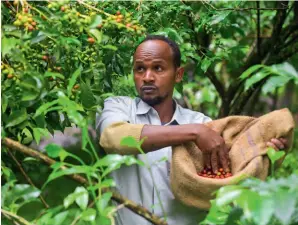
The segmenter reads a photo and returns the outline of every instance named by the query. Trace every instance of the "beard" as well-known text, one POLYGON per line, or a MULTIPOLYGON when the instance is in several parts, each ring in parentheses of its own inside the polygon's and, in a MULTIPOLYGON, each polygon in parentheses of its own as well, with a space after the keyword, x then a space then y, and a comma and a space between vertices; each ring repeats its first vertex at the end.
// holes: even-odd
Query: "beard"
POLYGON ((144 102, 153 107, 153 106, 158 105, 164 101, 167 97, 167 95, 165 96, 158 96, 150 98, 150 97, 145 98, 143 94, 141 93, 140 97, 144 102))

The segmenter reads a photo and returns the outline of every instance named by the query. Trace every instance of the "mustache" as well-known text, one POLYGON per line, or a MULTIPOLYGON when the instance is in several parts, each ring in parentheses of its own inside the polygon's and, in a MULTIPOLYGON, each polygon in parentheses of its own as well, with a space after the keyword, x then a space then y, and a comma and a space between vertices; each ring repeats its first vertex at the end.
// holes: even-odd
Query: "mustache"
POLYGON ((141 88, 142 92, 144 90, 153 89, 157 89, 157 87, 153 85, 143 85, 141 88))

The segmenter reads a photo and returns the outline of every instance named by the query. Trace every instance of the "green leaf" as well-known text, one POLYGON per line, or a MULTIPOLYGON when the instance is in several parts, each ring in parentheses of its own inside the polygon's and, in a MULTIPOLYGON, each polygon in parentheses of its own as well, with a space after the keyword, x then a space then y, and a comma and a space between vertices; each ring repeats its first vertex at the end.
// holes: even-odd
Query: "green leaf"
POLYGON ((81 215, 82 220, 86 221, 90 221, 90 222, 95 220, 96 216, 96 210, 92 208, 88 208, 88 209, 84 211, 81 215))
POLYGON ((297 198, 295 198, 295 196, 293 192, 288 192, 290 191, 281 189, 275 196, 274 194, 275 208, 274 215, 280 220, 283 225, 291 224, 290 223, 290 222, 292 215, 294 215, 296 203, 297 203, 297 198))
POLYGON ((3 113, 6 111, 8 103, 8 97, 7 96, 3 94, 1 100, 2 108, 1 106, 2 112, 3 113))
POLYGON ((269 78, 263 86, 262 88, 262 92, 266 95, 266 94, 274 92, 278 87, 282 87, 292 79, 290 77, 280 76, 273 76, 269 78))
POLYGON ((35 44, 40 42, 47 38, 46 34, 45 36, 42 31, 40 31, 37 36, 31 39, 31 44, 35 44))
POLYGON ((27 119, 28 119, 28 116, 25 108, 22 108, 22 109, 14 111, 10 114, 7 120, 6 128, 9 127, 15 126, 23 122, 27 119))
POLYGON ((129 136, 122 138, 122 139, 120 143, 120 145, 125 146, 139 148, 140 146, 139 142, 137 142, 137 141, 134 137, 130 136, 129 136))
MULTIPOLYGON (((88 174, 92 174, 90 173, 94 171, 91 171, 89 167, 83 166, 73 166, 70 168, 64 169, 57 171, 58 168, 51 173, 46 182, 43 186, 44 187, 51 181, 58 178, 62 176, 74 174, 81 174, 79 173, 88 174)), ((54 167, 60 167, 61 165, 62 164, 58 164, 54 167)))
POLYGON ((85 210, 87 208, 89 196, 88 191, 83 187, 77 187, 74 192, 77 196, 75 200, 78 206, 83 210, 85 210))
POLYGON ((100 186, 103 188, 108 187, 115 187, 116 185, 115 181, 112 179, 105 179, 101 184, 100 186))
POLYGON ((99 207, 100 212, 103 212, 108 205, 109 202, 112 196, 112 193, 111 192, 107 192, 103 194, 97 203, 99 207))
POLYGON ((69 211, 65 211, 61 212, 56 215, 55 216, 51 222, 53 223, 51 224, 60 225, 66 224, 64 222, 66 219, 69 213, 69 211))
POLYGON ((221 206, 227 205, 231 203, 240 196, 241 196, 242 192, 242 190, 238 188, 234 189, 236 190, 231 190, 226 192, 225 194, 221 194, 219 198, 218 196, 216 199, 216 205, 219 207, 223 207, 221 206))
POLYGON ((94 166, 95 168, 97 167, 104 166, 108 166, 112 164, 113 163, 123 163, 126 156, 123 156, 115 154, 109 154, 105 156, 99 160, 97 162, 94 166))
POLYGON ((265 71, 261 71, 257 73, 256 74, 249 78, 245 81, 245 91, 246 91, 254 84, 260 81, 266 77, 271 73, 266 71, 265 71))
POLYGON ((204 58, 201 63, 201 68, 204 72, 205 73, 208 69, 212 62, 210 59, 206 58, 204 58))
POLYGON ((274 163, 285 155, 285 152, 283 151, 277 151, 274 149, 270 147, 267 151, 268 156, 270 159, 272 164, 274 164, 274 163))
POLYGON ((61 74, 56 72, 52 72, 46 71, 48 72, 45 72, 44 76, 47 77, 53 77, 54 79, 58 78, 63 79, 65 79, 64 75, 61 74))
POLYGON ((261 68, 263 68, 266 66, 262 65, 256 65, 252 66, 246 70, 246 71, 241 74, 240 79, 242 80, 247 78, 248 77, 254 72, 261 68))
POLYGON ((85 108, 89 108, 93 107, 96 103, 96 101, 94 96, 92 92, 90 87, 88 85, 83 82, 81 82, 81 98, 82 104, 85 108))
POLYGON ((210 24, 211 26, 214 25, 215 25, 223 21, 230 13, 230 11, 224 11, 222 12, 218 12, 213 16, 212 16, 210 24))
POLYGON ((96 15, 95 18, 94 16, 90 26, 88 27, 91 28, 95 28, 102 23, 102 17, 100 15, 96 15))
POLYGON ((55 101, 48 102, 40 106, 36 111, 36 112, 34 116, 35 118, 42 114, 46 114, 48 109, 52 106, 58 103, 58 100, 53 100, 55 101))
POLYGON ((18 45, 20 42, 20 40, 15 38, 8 38, 4 37, 3 39, 2 37, 1 44, 1 48, 2 56, 3 58, 6 54, 10 53, 11 49, 14 49, 16 45, 18 45))
POLYGON ((99 43, 102 41, 102 32, 101 32, 97 29, 90 29, 89 31, 92 35, 93 36, 96 38, 98 44, 99 43))
POLYGON ((5 197, 5 201, 4 205, 9 206, 7 205, 18 204, 20 205, 26 202, 35 201, 39 196, 41 192, 41 191, 34 187, 27 184, 16 184, 16 185, 12 187, 12 189, 7 192, 7 196, 5 197))
POLYGON ((49 131, 47 129, 39 128, 33 128, 33 133, 35 140, 37 144, 38 145, 39 145, 40 139, 42 136, 47 137, 51 136, 50 135, 49 131))
POLYGON ((109 49, 115 51, 119 50, 118 49, 116 46, 112 45, 106 45, 101 48, 105 49, 109 49))
POLYGON ((61 146, 54 144, 48 144, 45 148, 47 153, 51 158, 55 158, 59 157, 61 151, 65 151, 61 146))
POLYGON ((82 68, 81 67, 77 69, 72 75, 69 81, 67 88, 67 96, 70 97, 72 93, 72 89, 75 84, 77 81, 77 79, 80 75, 82 71, 82 68))

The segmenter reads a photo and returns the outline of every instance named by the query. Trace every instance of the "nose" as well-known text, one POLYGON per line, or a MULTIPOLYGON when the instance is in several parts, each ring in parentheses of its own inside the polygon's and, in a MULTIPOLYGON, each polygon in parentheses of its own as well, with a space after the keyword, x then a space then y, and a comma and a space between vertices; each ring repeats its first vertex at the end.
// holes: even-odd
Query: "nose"
POLYGON ((153 72, 149 69, 147 70, 146 71, 143 76, 143 81, 146 82, 150 82, 154 81, 154 76, 153 72))

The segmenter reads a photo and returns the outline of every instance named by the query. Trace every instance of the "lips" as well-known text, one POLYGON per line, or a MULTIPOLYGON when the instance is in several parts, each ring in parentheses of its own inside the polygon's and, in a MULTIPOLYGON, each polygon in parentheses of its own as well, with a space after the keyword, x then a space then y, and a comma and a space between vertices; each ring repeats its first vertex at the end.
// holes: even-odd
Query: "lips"
POLYGON ((157 89, 155 86, 143 86, 141 89, 142 92, 146 94, 149 94, 153 92, 157 89))
POLYGON ((152 91, 156 89, 156 87, 154 86, 144 86, 140 89, 143 91, 152 91))

